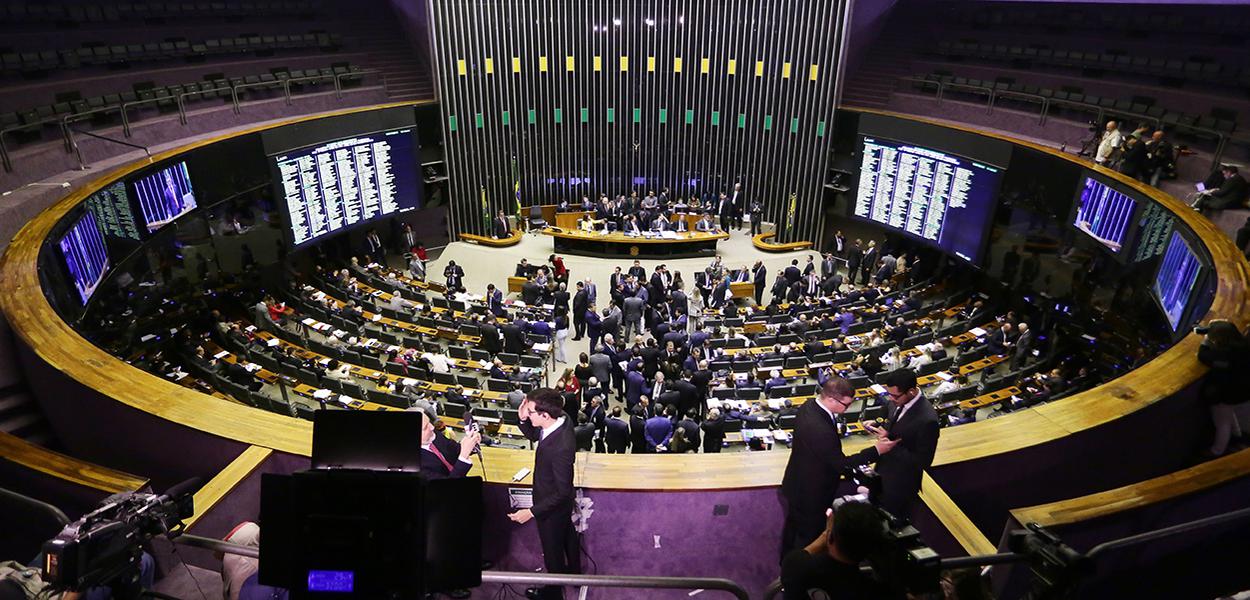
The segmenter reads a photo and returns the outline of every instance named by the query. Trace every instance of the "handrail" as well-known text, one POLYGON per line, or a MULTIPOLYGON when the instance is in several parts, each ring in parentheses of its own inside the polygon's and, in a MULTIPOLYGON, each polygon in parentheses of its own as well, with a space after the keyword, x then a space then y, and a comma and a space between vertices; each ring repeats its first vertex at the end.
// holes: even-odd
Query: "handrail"
POLYGON ((51 504, 5 488, 0 487, 0 496, 25 504, 48 514, 62 526, 68 525, 71 521, 63 511, 57 507, 51 504))
POLYGON ((90 132, 67 127, 65 133, 76 155, 79 165, 80 170, 84 170, 89 167, 84 160, 81 151, 72 134, 77 133, 98 139, 143 150, 146 156, 150 159, 151 155, 149 148, 145 146, 131 143, 106 136, 90 132))
POLYGON ((552 585, 591 587, 697 590, 718 590, 727 592, 740 600, 748 600, 749 596, 745 589, 734 581, 722 578, 671 577, 611 575, 578 575, 498 571, 482 571, 482 583, 508 584, 513 583, 537 586, 552 585))
MULTIPOLYGON (((482 571, 482 583, 511 584, 520 584, 536 586, 553 585, 587 587, 638 588, 648 589, 719 590, 727 592, 740 600, 749 600, 749 596, 745 589, 734 581, 722 578, 669 577, 613 575, 558 574, 499 571, 482 571)), ((217 552, 259 559, 259 549, 196 535, 183 534, 172 541, 217 552)))
MULTIPOLYGON (((1044 125, 1048 118, 1051 104, 1068 106, 1091 110, 1096 114, 1095 120, 1101 124, 1107 114, 1111 114, 1129 117, 1134 119, 1154 122, 1156 129, 1165 126, 1161 117, 1077 101, 1043 96, 1038 94, 971 85, 913 76, 905 76, 896 78, 900 81, 936 86, 937 90, 936 101, 939 106, 944 98, 944 93, 947 88, 962 88, 988 92, 987 97, 987 114, 992 113, 998 97, 1007 96, 1021 97, 1040 100, 1043 106, 1039 118, 1039 125, 1044 125)), ((1171 128, 1192 132, 1203 133, 1217 137, 1217 143, 1213 158, 1212 167, 1218 166, 1230 137, 1228 133, 1205 127, 1179 123, 1174 123, 1171 128)))
MULTIPOLYGON (((0 162, 5 172, 13 172, 12 158, 9 152, 5 138, 10 133, 29 130, 46 125, 59 124, 66 153, 76 153, 77 148, 69 131, 69 124, 97 114, 116 112, 120 114, 124 136, 128 138, 132 136, 129 113, 129 108, 150 104, 154 104, 173 99, 177 106, 180 124, 186 126, 188 121, 185 98, 193 95, 230 90, 234 114, 241 114, 241 104, 238 93, 239 89, 279 86, 283 88, 286 105, 293 104, 290 82, 329 80, 334 83, 336 99, 343 99, 342 81, 346 78, 377 74, 381 76, 381 84, 385 86, 385 74, 379 69, 363 69, 348 72, 292 78, 226 87, 215 87, 209 90, 184 91, 176 95, 132 101, 110 105, 85 111, 56 116, 29 123, 17 125, 0 130, 0 162)), ((84 166, 84 162, 79 155, 80 168, 84 166)))

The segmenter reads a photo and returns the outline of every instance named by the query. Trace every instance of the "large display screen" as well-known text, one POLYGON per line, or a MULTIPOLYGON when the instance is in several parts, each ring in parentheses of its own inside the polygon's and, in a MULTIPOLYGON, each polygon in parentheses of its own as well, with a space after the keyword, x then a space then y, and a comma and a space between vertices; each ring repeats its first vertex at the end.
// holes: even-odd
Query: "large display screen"
POLYGON ((89 210, 94 214, 104 235, 136 241, 141 239, 129 197, 124 182, 119 181, 100 190, 88 197, 86 204, 89 210))
POLYGON ((196 200, 185 162, 178 162, 133 181, 134 192, 148 232, 154 232, 186 213, 196 208, 196 200))
POLYGON ((1185 313, 1202 270, 1201 261, 1181 234, 1177 231, 1173 231, 1156 276, 1153 290, 1156 297, 1172 330, 1176 331, 1185 313))
POLYGON ((292 242, 297 247, 368 222, 419 208, 420 192, 416 169, 415 142, 411 127, 370 134, 362 134, 276 155, 274 159, 281 193, 285 200, 292 242))
POLYGON ((862 136, 859 185, 853 211, 855 217, 869 220, 928 243, 974 264, 980 262, 986 236, 991 223, 1003 169, 963 157, 873 136, 862 136))
POLYGON ((1093 238, 1114 253, 1119 253, 1126 245, 1134 220, 1137 202, 1128 196, 1091 177, 1087 176, 1080 191, 1073 223, 1075 227, 1093 238))
POLYGON ((58 245, 71 280, 74 285, 82 304, 86 304, 103 278, 109 267, 109 259, 106 245, 95 214, 88 210, 61 238, 58 245))

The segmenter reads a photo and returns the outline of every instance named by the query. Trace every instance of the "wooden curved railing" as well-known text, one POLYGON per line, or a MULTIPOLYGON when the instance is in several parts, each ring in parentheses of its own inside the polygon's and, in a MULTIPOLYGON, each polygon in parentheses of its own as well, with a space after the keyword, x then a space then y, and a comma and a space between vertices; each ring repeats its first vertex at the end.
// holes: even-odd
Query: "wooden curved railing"
POLYGON ((761 250, 771 252, 779 252, 803 250, 810 249, 814 244, 810 241, 800 241, 785 243, 770 242, 768 241, 776 236, 776 232, 765 232, 757 235, 753 237, 752 242, 754 247, 761 250))
POLYGON ((109 494, 139 490, 147 486, 150 481, 140 477, 87 462, 53 451, 4 432, 0 432, 0 455, 3 459, 63 481, 79 485, 109 494))
POLYGON ((509 237, 503 238, 496 238, 468 233, 459 233, 460 238, 465 241, 491 247, 506 247, 518 244, 522 240, 524 233, 522 230, 512 230, 509 237))
MULTIPOLYGON (((71 378, 126 405, 203 432, 255 446, 307 456, 310 452, 311 423, 202 395, 128 365, 88 342, 56 314, 41 291, 38 273, 38 250, 58 220, 94 191, 151 163, 141 160, 100 176, 36 216, 16 235, 0 263, 0 306, 18 336, 42 360, 71 378)), ((1206 371, 1195 358, 1200 337, 1192 333, 1146 365, 1105 384, 1058 402, 1015 412, 1005 417, 944 430, 934 464, 945 465, 1022 449, 1096 427, 1132 413, 1168 397, 1197 380, 1206 371)), ((579 455, 577 472, 579 486, 612 489, 713 489, 778 485, 788 455, 784 451, 726 455, 579 455)), ((1058 151, 1018 139, 908 116, 882 113, 997 138, 1082 165, 1166 207, 1178 220, 1197 234, 1214 261, 1216 294, 1203 320, 1225 318, 1244 328, 1250 319, 1247 309, 1250 267, 1231 241, 1208 221, 1164 192, 1058 151)), ((491 481, 506 482, 516 470, 533 462, 530 452, 486 448, 491 481)), ((155 155, 154 162, 234 136, 319 117, 303 117, 207 139, 155 155)), ((848 450, 864 446, 863 439, 848 443, 848 450)), ((378 108, 371 107, 336 112, 340 114, 378 108)))

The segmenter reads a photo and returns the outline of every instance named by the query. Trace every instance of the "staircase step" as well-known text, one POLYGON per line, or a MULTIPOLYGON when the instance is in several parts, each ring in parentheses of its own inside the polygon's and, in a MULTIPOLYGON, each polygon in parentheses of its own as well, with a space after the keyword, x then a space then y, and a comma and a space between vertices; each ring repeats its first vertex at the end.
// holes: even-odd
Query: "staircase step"
POLYGON ((26 433, 37 425, 42 426, 42 416, 36 412, 24 412, 8 416, 0 420, 0 430, 19 437, 24 437, 26 433))

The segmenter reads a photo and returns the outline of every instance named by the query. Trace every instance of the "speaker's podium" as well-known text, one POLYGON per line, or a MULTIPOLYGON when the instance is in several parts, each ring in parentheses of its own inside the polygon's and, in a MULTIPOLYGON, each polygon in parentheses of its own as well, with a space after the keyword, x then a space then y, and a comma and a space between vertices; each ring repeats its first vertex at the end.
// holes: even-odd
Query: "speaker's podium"
POLYGON ((708 256, 715 254, 717 242, 729 238, 728 232, 705 232, 692 230, 683 232, 655 232, 647 231, 634 235, 608 230, 583 231, 578 229, 565 229, 557 227, 549 227, 540 232, 553 238, 554 249, 558 252, 591 256, 622 256, 650 258, 708 256))
POLYGON ((288 589, 292 598, 420 598, 427 593, 477 587, 481 581, 482 479, 475 477, 440 479, 425 477, 420 474, 422 412, 320 411, 315 414, 312 469, 292 474, 263 474, 261 518, 265 539, 260 548, 259 582, 288 589))

